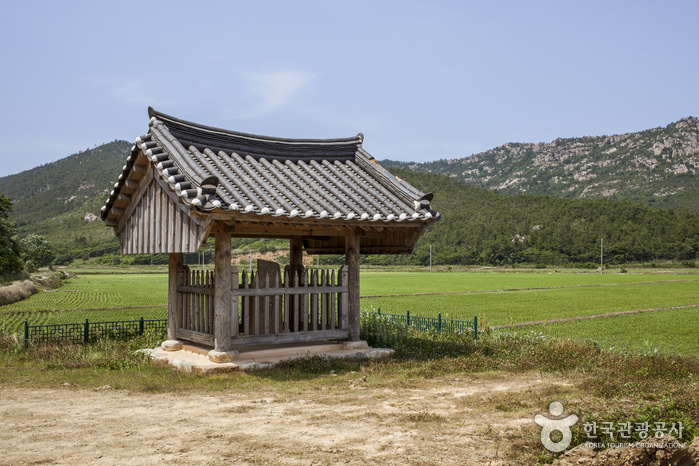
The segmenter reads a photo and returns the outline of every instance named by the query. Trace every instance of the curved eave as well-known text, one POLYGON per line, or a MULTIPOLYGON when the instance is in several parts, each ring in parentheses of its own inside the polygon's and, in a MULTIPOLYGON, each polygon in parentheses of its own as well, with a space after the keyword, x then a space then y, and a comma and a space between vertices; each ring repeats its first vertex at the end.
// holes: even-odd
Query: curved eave
MULTIPOLYGON (((430 208, 431 194, 423 193, 391 174, 378 164, 373 157, 361 148, 362 135, 352 138, 319 140, 271 138, 211 128, 177 119, 150 109, 149 134, 137 138, 120 176, 101 211, 102 220, 106 220, 135 166, 136 161, 146 158, 156 176, 192 210, 236 219, 262 217, 270 220, 281 219, 292 221, 304 219, 326 222, 348 222, 368 225, 431 222, 439 220, 440 214, 430 208), (244 159, 234 152, 221 151, 230 158, 238 161, 237 173, 253 173, 258 170, 261 184, 274 177, 290 188, 296 192, 288 192, 278 199, 270 198, 258 185, 246 188, 240 179, 243 188, 239 190, 234 180, 227 179, 225 171, 217 170, 222 162, 198 152, 194 144, 186 148, 170 131, 166 121, 171 124, 189 125, 198 131, 219 134, 230 137, 291 146, 309 144, 322 147, 355 145, 355 152, 350 159, 327 160, 303 162, 303 151, 300 159, 286 159, 284 166, 274 157, 256 159, 248 154, 244 159), (335 184, 356 202, 343 201, 354 208, 341 206, 342 193, 332 192, 332 187, 325 191, 321 186, 308 187, 308 181, 318 180, 320 185, 333 177, 321 171, 326 168, 337 176, 354 175, 365 188, 374 194, 368 195, 342 178, 335 184), (329 200, 320 198, 317 203, 303 196, 307 194, 313 197, 312 188, 329 195, 329 200), (316 208, 294 208, 286 195, 305 205, 315 204, 316 208), (292 183, 281 179, 285 176, 298 176, 291 171, 297 171, 299 178, 292 183), (382 199, 390 208, 380 205, 382 199), (379 205, 370 204, 373 198, 379 205), (262 171, 274 172, 273 176, 262 171), (314 174, 313 170, 319 171, 320 175, 314 174), (363 210, 360 205, 370 207, 363 210), (295 168, 295 164, 305 169, 295 168)), ((268 187, 269 192, 276 191, 268 187)))

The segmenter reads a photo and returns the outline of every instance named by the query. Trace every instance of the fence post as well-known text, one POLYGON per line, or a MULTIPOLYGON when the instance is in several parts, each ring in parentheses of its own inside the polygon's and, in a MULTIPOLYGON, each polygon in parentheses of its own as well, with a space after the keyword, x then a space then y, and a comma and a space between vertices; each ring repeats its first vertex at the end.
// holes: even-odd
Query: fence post
POLYGON ((478 339, 477 338, 478 328, 478 322, 477 315, 474 315, 474 340, 478 339))
POLYGON ((29 331, 28 322, 29 321, 25 320, 24 325, 24 345, 26 349, 28 347, 29 331))
POLYGON ((380 318, 381 315, 381 311, 379 306, 377 313, 380 318))
POLYGON ((88 318, 86 318, 84 324, 84 343, 88 343, 89 341, 89 323, 88 318))
POLYGON ((438 333, 441 333, 442 323, 441 311, 440 313, 439 311, 438 316, 438 333))
POLYGON ((409 308, 406 312, 406 326, 410 326, 410 315, 409 308))
POLYGON ((144 333, 144 317, 142 316, 141 315, 139 325, 139 329, 140 335, 143 335, 144 333))

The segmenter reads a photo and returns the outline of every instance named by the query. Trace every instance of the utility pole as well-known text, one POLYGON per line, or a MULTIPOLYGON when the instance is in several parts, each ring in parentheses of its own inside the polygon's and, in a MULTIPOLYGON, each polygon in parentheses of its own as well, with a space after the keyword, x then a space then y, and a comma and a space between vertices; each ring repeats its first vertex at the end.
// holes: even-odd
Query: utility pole
POLYGON ((432 246, 430 243, 430 273, 432 273, 432 246))
POLYGON ((601 242, 600 257, 600 273, 603 274, 603 238, 601 238, 601 242))

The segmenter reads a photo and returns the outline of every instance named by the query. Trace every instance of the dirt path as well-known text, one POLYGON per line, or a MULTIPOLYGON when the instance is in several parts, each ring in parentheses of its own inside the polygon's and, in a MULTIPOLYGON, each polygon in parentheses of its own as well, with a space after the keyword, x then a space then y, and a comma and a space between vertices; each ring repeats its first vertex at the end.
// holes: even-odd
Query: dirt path
POLYGON ((512 412, 495 409, 489 401, 528 393, 531 400, 566 387, 567 383, 542 380, 538 374, 511 375, 505 376, 496 374, 435 381, 423 389, 401 390, 400 395, 382 387, 372 387, 371 378, 298 392, 231 393, 148 394, 119 390, 77 390, 69 386, 52 389, 26 390, 0 387, 0 465, 37 464, 151 465, 156 464, 280 464, 299 465, 322 464, 418 464, 422 465, 519 464, 505 460, 507 438, 538 435, 532 420, 539 407, 533 405, 512 412))

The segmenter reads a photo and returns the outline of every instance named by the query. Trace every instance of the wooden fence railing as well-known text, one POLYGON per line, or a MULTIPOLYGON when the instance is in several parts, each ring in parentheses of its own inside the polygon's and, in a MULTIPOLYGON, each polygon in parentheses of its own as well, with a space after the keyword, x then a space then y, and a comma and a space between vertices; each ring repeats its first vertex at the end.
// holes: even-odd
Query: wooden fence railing
MULTIPOLYGON (((240 274, 235 266, 231 268, 231 288, 232 294, 231 317, 231 333, 233 346, 246 345, 347 338, 348 318, 348 277, 347 266, 343 266, 338 270, 292 270, 288 265, 282 273, 270 272, 264 274, 244 271, 240 274)), ((180 310, 178 338, 213 345, 214 325, 214 278, 211 272, 192 271, 184 265, 179 278, 178 293, 180 310)))

